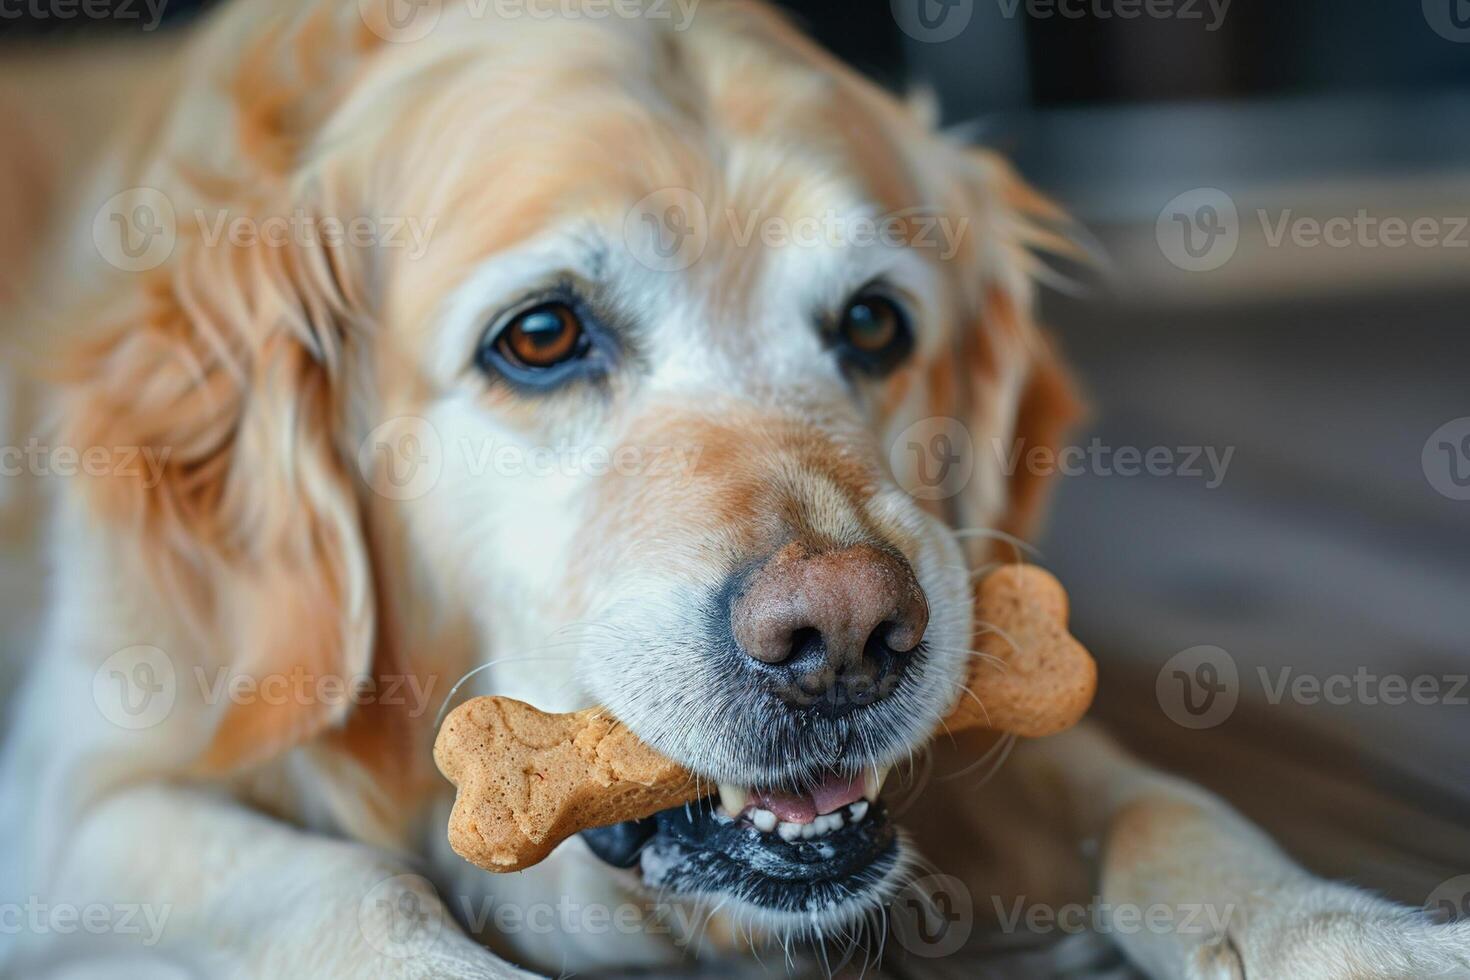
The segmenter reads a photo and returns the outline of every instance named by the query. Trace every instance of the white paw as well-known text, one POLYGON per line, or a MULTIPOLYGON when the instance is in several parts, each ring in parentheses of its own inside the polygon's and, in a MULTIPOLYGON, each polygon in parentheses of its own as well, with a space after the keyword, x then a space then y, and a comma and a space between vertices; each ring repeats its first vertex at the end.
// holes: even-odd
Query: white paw
POLYGON ((1244 915, 1233 916, 1226 936, 1197 949, 1190 963, 1190 980, 1428 980, 1470 980, 1470 921, 1436 925, 1423 911, 1397 906, 1361 892, 1332 885, 1319 885, 1300 894, 1265 896, 1244 915))

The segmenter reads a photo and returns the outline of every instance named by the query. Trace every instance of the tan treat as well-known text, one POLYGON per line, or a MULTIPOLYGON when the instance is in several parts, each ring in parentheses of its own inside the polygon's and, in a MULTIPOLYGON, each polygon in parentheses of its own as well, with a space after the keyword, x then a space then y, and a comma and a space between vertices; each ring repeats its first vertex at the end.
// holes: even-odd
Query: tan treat
MULTIPOLYGON (((647 746, 600 707, 556 716, 509 698, 485 697, 468 701, 449 714, 436 740, 435 757, 439 768, 458 790, 449 825, 449 840, 456 853, 484 869, 497 872, 520 870, 538 863, 561 841, 582 830, 645 817, 702 796, 693 775, 647 746)), ((976 592, 977 648, 983 655, 973 659, 967 688, 939 731, 953 733, 977 727, 1034 737, 1057 733, 1076 723, 1086 711, 1095 690, 1096 668, 1087 651, 1066 631, 1067 597, 1057 580, 1034 566, 1004 566, 986 577, 976 592)))
POLYGON ((989 574, 981 583, 976 600, 977 633, 973 648, 983 654, 972 661, 968 684, 975 697, 963 696, 944 724, 950 732, 977 727, 1029 737, 1042 737, 1063 731, 1079 721, 1092 702, 1096 686, 1096 666, 1087 650, 1068 633, 1069 603, 1064 589, 1051 574, 1033 565, 1006 565, 989 574))
POLYGON ((481 697, 465 703, 448 716, 435 742, 435 759, 442 773, 459 788, 449 824, 449 840, 457 854, 490 871, 515 871, 538 863, 562 840, 585 829, 638 818, 678 805, 695 796, 691 774, 644 744, 601 708, 554 716, 509 698, 481 697))

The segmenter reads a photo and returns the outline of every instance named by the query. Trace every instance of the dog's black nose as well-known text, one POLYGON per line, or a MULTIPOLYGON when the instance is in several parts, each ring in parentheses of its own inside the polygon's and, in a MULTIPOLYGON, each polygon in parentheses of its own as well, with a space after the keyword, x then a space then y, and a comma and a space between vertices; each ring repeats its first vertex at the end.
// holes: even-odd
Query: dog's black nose
POLYGON ((928 604, 911 567, 901 556, 867 544, 838 550, 816 551, 795 541, 781 549, 751 575, 732 603, 731 620, 735 640, 746 654, 758 662, 778 668, 788 685, 779 691, 795 703, 812 704, 840 714, 884 696, 902 668, 904 659, 920 644, 928 623, 928 604))

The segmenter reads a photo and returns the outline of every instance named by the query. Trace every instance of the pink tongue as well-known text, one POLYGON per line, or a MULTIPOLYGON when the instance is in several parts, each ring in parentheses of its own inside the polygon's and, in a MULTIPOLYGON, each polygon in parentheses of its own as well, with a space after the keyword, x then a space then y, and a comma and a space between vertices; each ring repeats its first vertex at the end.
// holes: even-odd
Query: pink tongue
POLYGON ((859 775, 851 778, 831 776, 813 790, 810 796, 780 791, 757 791, 750 802, 753 806, 771 811, 780 821, 801 824, 811 823, 819 814, 828 814, 863 797, 863 777, 859 775))

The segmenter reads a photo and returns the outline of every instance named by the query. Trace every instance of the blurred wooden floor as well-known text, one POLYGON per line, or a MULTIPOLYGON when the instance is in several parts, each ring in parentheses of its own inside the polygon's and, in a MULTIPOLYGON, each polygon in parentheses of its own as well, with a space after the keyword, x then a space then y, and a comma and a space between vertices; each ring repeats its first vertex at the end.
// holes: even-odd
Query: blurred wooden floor
POLYGON ((1138 752, 1223 793, 1313 868, 1418 905, 1445 879, 1470 872, 1470 684, 1452 702, 1433 705, 1364 703, 1353 688, 1347 704, 1270 702, 1281 676, 1390 675, 1438 677, 1447 696, 1470 670, 1470 502, 1450 500, 1433 489, 1420 462, 1425 442, 1441 424, 1470 414, 1470 344, 1465 297, 1410 296, 1367 302, 1166 313, 1098 304, 1054 303, 1052 313, 1096 407, 1089 431, 1110 446, 1233 446, 1231 465, 1218 489, 1186 477, 1063 477, 1041 550, 1074 597, 1074 627, 1103 666, 1097 713, 1138 752), (1203 643, 1226 649, 1239 668, 1239 706, 1219 727, 1194 732, 1170 721, 1155 695, 1158 672, 1173 654, 1203 643))

